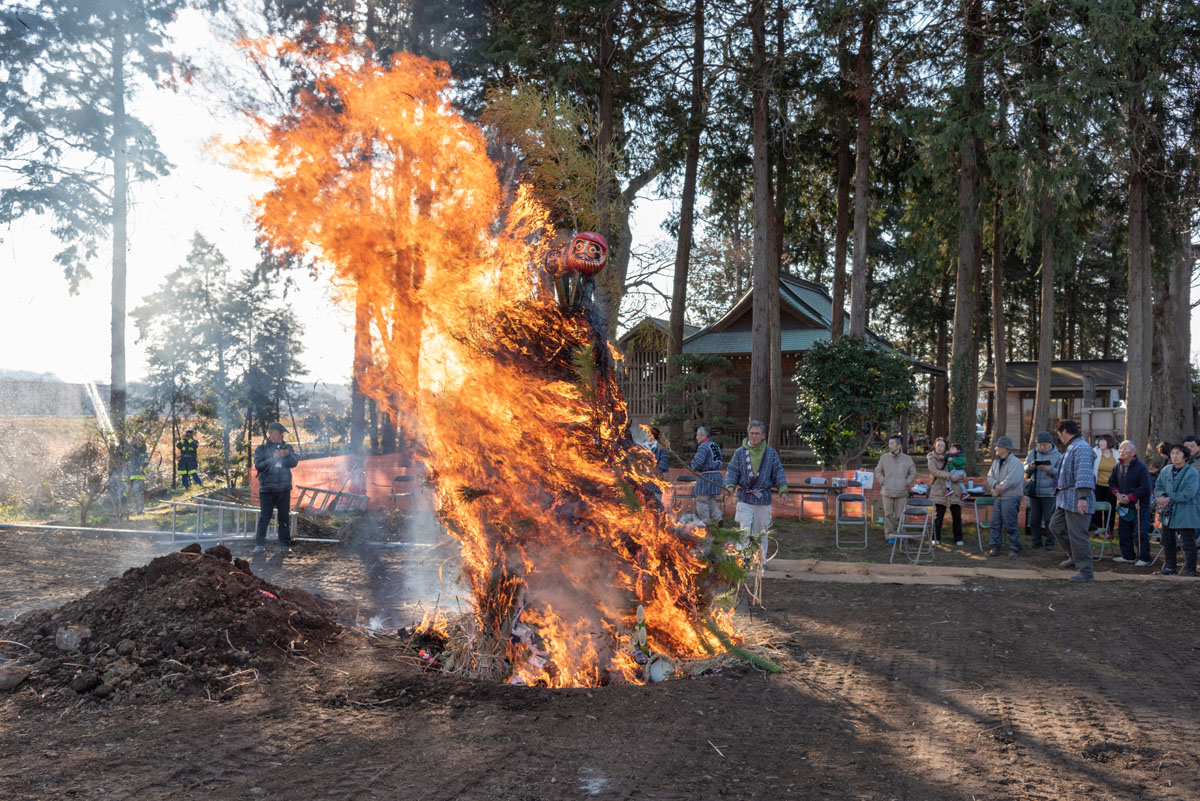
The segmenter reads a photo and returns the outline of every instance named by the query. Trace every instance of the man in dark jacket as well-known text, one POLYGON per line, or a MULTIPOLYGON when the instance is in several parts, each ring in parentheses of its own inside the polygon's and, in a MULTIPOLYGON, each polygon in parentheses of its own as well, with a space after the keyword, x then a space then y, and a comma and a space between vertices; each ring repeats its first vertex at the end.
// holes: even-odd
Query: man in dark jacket
POLYGON ((1118 533, 1121 556, 1114 557, 1114 562, 1133 563, 1137 566, 1148 566, 1150 562, 1149 534, 1151 526, 1152 510, 1151 503, 1153 487, 1148 468, 1137 458, 1136 448, 1130 440, 1121 442, 1118 451, 1118 465, 1110 475, 1109 486, 1117 501, 1118 533), (1137 553, 1135 557, 1134 531, 1138 534, 1137 553))
POLYGON ((268 427, 267 441, 259 445, 254 452, 254 461, 258 479, 260 502, 260 514, 256 533, 255 552, 264 551, 266 534, 273 511, 277 509, 278 525, 277 529, 281 552, 291 553, 290 518, 290 493, 292 486, 291 469, 299 463, 291 446, 282 440, 287 430, 280 422, 273 422, 268 427))
POLYGON ((203 485, 198 473, 198 442, 195 437, 195 431, 190 429, 184 432, 183 438, 175 443, 179 453, 177 464, 177 474, 180 478, 182 485, 185 489, 189 487, 192 480, 199 486, 203 485))

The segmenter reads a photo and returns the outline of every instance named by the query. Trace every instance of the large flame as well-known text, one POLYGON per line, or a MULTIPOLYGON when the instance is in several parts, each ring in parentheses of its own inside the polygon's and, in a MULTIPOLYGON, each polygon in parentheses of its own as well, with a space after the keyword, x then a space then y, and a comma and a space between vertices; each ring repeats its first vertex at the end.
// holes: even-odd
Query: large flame
MULTIPOLYGON (((708 646, 700 618, 705 596, 702 562, 695 555, 703 531, 671 526, 653 499, 654 471, 650 454, 629 439, 624 402, 615 383, 611 349, 584 310, 564 311, 554 304, 548 278, 537 269, 552 238, 541 209, 521 190, 506 199, 480 129, 462 118, 447 100, 451 80, 447 66, 402 52, 385 68, 346 45, 327 45, 307 57, 317 80, 284 121, 259 121, 260 137, 239 147, 240 159, 275 184, 257 205, 261 232, 274 248, 327 264, 336 280, 369 301, 377 349, 371 373, 358 376, 363 386, 417 434, 420 453, 435 480, 442 519, 462 544, 463 573, 473 593, 478 631, 503 650, 510 680, 554 686, 592 686, 617 678, 638 681, 629 641, 638 605, 644 606, 650 649, 674 657, 704 656, 708 646)), ((288 43, 257 44, 286 49, 297 59, 300 51, 288 43)))

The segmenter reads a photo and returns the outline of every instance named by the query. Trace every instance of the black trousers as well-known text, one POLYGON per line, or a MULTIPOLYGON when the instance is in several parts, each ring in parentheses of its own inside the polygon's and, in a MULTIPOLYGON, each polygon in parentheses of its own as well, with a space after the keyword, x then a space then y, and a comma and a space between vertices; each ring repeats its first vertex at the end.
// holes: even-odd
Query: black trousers
POLYGON ((1177 538, 1184 551, 1184 570, 1190 572, 1195 572, 1197 565, 1197 547, 1194 529, 1183 529, 1163 528, 1162 533, 1162 542, 1164 547, 1165 561, 1165 567, 1175 571, 1177 567, 1177 538))
POLYGON ((256 545, 264 545, 273 510, 278 510, 278 538, 280 543, 285 546, 290 545, 291 540, 290 529, 290 489, 288 490, 260 490, 260 514, 256 534, 256 545))
POLYGON ((937 504, 937 509, 934 524, 934 537, 935 541, 939 541, 941 536, 943 521, 947 507, 951 510, 953 538, 953 542, 959 542, 963 540, 962 521, 962 512, 960 504, 937 504))

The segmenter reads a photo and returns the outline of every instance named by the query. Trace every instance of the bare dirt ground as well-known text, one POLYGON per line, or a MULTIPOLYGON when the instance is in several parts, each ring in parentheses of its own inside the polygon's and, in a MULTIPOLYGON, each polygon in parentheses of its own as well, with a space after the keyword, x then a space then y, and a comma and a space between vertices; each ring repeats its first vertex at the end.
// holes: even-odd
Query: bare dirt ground
MULTIPOLYGON (((173 547, 105 536, 0 531, 0 620, 22 615, 10 628, 46 647, 51 615, 86 608, 97 631, 128 631, 147 639, 138 621, 168 619, 187 635, 134 644, 129 658, 153 682, 140 696, 108 672, 125 657, 106 651, 40 658, 59 672, 36 675, 0 699, 0 799, 580 799, 1200 799, 1198 698, 1200 673, 1194 627, 1200 584, 1181 579, 1104 581, 1084 586, 1044 579, 962 577, 962 584, 823 583, 768 577, 756 623, 771 627, 784 673, 769 676, 746 666, 657 685, 557 691, 466 682, 421 669, 421 662, 404 651, 375 648, 353 632, 342 637, 316 619, 330 606, 299 593, 277 593, 300 644, 291 654, 268 641, 271 621, 246 604, 271 585, 299 587, 357 607, 359 619, 376 612, 398 616, 427 598, 442 557, 413 549, 365 555, 329 546, 302 546, 299 554, 247 564, 254 575, 216 556, 170 557, 153 569, 136 567, 173 547), (80 674, 104 665, 115 690, 104 698, 57 684, 72 658, 80 674), (229 646, 210 629, 213 592, 225 600, 229 646), (121 607, 134 596, 147 607, 141 617, 121 607), (188 665, 192 679, 175 677, 171 660, 188 665), (103 593, 50 610, 100 587, 103 593), (253 682, 229 679, 254 667, 253 682), (118 583, 106 579, 137 568, 118 583)), ((826 536, 807 528, 783 534, 789 558, 811 557, 803 541, 826 536)), ((18 644, 0 643, 3 655, 30 663, 18 644)), ((231 557, 249 557, 247 544, 237 543, 231 557)), ((1023 560, 991 559, 989 568, 1023 560)))

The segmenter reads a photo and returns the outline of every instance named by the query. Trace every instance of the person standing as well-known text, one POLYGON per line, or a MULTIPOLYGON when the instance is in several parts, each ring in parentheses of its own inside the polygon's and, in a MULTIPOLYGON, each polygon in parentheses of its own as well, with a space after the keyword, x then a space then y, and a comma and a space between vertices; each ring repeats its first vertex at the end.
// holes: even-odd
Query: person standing
POLYGON ((994 506, 995 512, 991 527, 989 556, 999 556, 1002 548, 1002 530, 1008 534, 1009 557, 1018 557, 1022 549, 1018 520, 1023 489, 1023 472, 1021 462, 1012 452, 1014 444, 1010 436, 1003 436, 996 440, 994 447, 994 457, 987 476, 987 483, 995 499, 994 506))
POLYGON ((193 429, 186 430, 182 439, 175 443, 179 453, 177 464, 177 474, 180 478, 182 485, 185 489, 189 487, 192 480, 199 486, 204 485, 198 473, 198 443, 193 429))
POLYGON ((719 522, 722 514, 718 498, 722 491, 722 476, 721 471, 723 456, 719 445, 711 440, 708 429, 702 426, 697 428, 696 433, 697 449, 690 466, 691 471, 698 477, 694 491, 695 513, 702 523, 719 522))
POLYGON ((1148 566, 1150 562, 1149 535, 1152 515, 1151 500, 1153 486, 1147 466, 1137 458, 1135 445, 1128 440, 1121 442, 1118 452, 1119 464, 1110 477, 1110 489, 1115 499, 1118 522, 1118 539, 1121 555, 1112 560, 1121 563, 1132 563, 1140 567, 1148 566), (1138 532, 1137 551, 1135 556, 1134 531, 1138 532))
POLYGON ((1031 532, 1033 548, 1043 547, 1047 550, 1054 550, 1054 536, 1050 532, 1048 526, 1054 510, 1055 484, 1063 456, 1053 444, 1053 435, 1048 431, 1038 431, 1035 446, 1026 456, 1024 472, 1028 483, 1027 496, 1026 520, 1031 532))
POLYGON ((1065 569, 1075 567, 1079 571, 1069 579, 1075 582, 1094 582, 1092 549, 1088 534, 1088 524, 1094 509, 1094 487, 1095 475, 1093 451, 1081 437, 1078 423, 1070 418, 1059 422, 1056 432, 1065 449, 1056 482, 1055 508, 1049 527, 1051 533, 1066 551, 1067 557, 1059 566, 1065 569))
POLYGON ((887 440, 888 451, 882 455, 875 469, 876 475, 876 482, 880 485, 884 515, 885 536, 890 539, 898 528, 907 500, 910 488, 918 475, 912 457, 902 452, 903 441, 899 435, 893 435, 887 440))
POLYGON ((292 488, 291 469, 299 463, 291 446, 282 439, 287 430, 280 422, 272 422, 268 427, 267 440, 256 447, 254 454, 254 462, 258 478, 260 502, 260 514, 256 533, 255 552, 264 551, 266 534, 273 511, 277 511, 278 524, 277 529, 281 552, 291 553, 290 514, 290 492, 292 488))
MULTIPOLYGON (((737 489, 737 501, 735 519, 738 526, 743 529, 743 547, 764 533, 772 521, 772 504, 771 489, 777 488, 782 498, 788 494, 787 482, 779 455, 776 451, 765 443, 766 426, 761 421, 752 421, 748 426, 746 438, 731 458, 724 480, 726 489, 737 489)), ((761 537, 761 551, 764 558, 766 550, 766 536, 761 537)))
POLYGON ((129 444, 129 455, 125 464, 129 472, 127 493, 129 514, 143 514, 145 510, 144 491, 148 461, 147 447, 144 439, 136 435, 129 444))
POLYGON ((1116 511, 1114 497, 1109 488, 1111 475, 1117 466, 1118 458, 1114 436, 1107 434, 1102 434, 1097 439, 1097 444, 1093 451, 1096 458, 1095 464, 1096 502, 1107 502, 1110 506, 1110 510, 1106 520, 1103 512, 1096 512, 1093 516, 1091 524, 1093 530, 1104 529, 1111 532, 1116 511))
POLYGON ((1196 577, 1197 547, 1194 531, 1200 524, 1200 476, 1195 467, 1188 463, 1188 450, 1184 444, 1172 444, 1169 451, 1171 462, 1160 470, 1154 492, 1162 526, 1162 540, 1164 551, 1164 566, 1159 575, 1171 575, 1177 572, 1177 540, 1182 544, 1185 557, 1183 576, 1196 577))
POLYGON ((931 480, 930 489, 930 497, 935 503, 937 508, 934 526, 934 542, 940 541, 944 517, 948 508, 951 512, 954 543, 958 546, 963 546, 962 521, 962 501, 959 493, 953 492, 947 493, 945 489, 952 488, 952 476, 947 464, 948 460, 947 443, 944 437, 939 437, 934 441, 932 451, 928 454, 927 459, 931 480))
POLYGON ((669 444, 662 435, 660 429, 656 427, 652 427, 649 431, 646 442, 646 446, 655 456, 656 462, 656 466, 661 476, 665 477, 669 470, 669 444))

